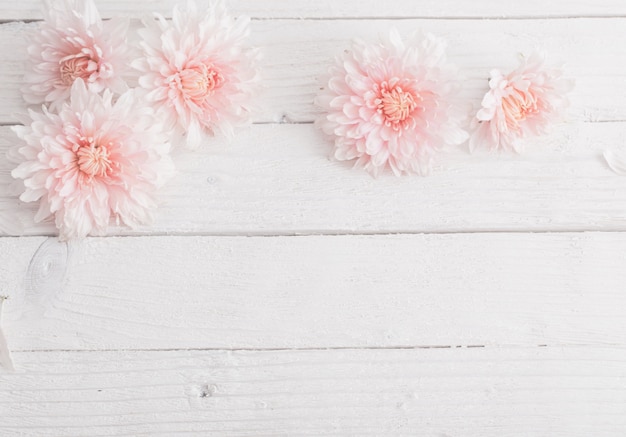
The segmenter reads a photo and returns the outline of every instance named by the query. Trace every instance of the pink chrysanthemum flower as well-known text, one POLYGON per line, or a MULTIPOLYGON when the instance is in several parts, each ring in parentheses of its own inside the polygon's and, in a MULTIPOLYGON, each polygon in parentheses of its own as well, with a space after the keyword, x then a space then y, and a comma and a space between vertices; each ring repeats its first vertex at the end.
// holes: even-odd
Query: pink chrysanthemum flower
POLYGON ((361 41, 355 41, 350 50, 340 57, 330 71, 331 77, 325 90, 316 98, 316 102, 325 112, 316 123, 325 133, 334 137, 335 150, 334 157, 339 160, 356 160, 355 165, 363 167, 375 176, 385 167, 389 167, 397 175, 408 173, 424 174, 428 172, 433 153, 447 145, 462 144, 467 138, 467 133, 460 127, 467 114, 457 102, 457 93, 460 88, 456 67, 446 62, 444 41, 433 36, 416 33, 405 42, 394 28, 381 44, 369 45, 361 41))
POLYGON ((103 23, 92 0, 61 0, 52 2, 47 0, 44 10, 44 20, 32 37, 31 43, 28 47, 28 65, 26 69, 25 82, 22 92, 27 104, 50 104, 52 109, 56 109, 69 97, 72 84, 78 78, 83 79, 91 91, 100 92, 107 88, 121 95, 127 88, 123 75, 132 71, 129 67, 129 53, 126 43, 128 20, 110 20, 103 23))
POLYGON ((249 120, 252 98, 258 90, 256 63, 259 52, 244 47, 249 31, 249 20, 246 16, 235 19, 228 15, 222 2, 210 5, 207 9, 199 10, 194 1, 188 1, 186 7, 176 6, 173 11, 173 21, 167 21, 158 13, 155 20, 144 21, 145 28, 140 30, 144 57, 133 64, 140 73, 139 85, 146 91, 146 98, 156 106, 159 115, 174 135, 174 141, 179 142, 184 135, 187 148, 197 148, 204 135, 213 135, 218 131, 232 138, 233 128, 249 120))
POLYGON ((70 100, 62 105, 58 114, 51 113, 44 106, 43 113, 29 111, 30 118, 23 120, 25 125, 12 128, 25 143, 16 150, 23 160, 12 173, 12 177, 23 179, 25 190, 19 198, 26 202, 41 202, 35 220, 41 221, 53 215, 62 240, 103 234, 112 218, 131 227, 149 222, 157 205, 156 191, 173 173, 173 164, 169 156, 169 144, 160 124, 151 108, 139 105, 134 91, 127 91, 113 103, 111 93, 106 89, 101 96, 88 90, 82 79, 77 79, 71 89, 70 100))
POLYGON ((513 150, 519 152, 523 149, 524 140, 530 137, 546 133, 552 123, 562 118, 569 103, 566 95, 573 87, 574 81, 563 78, 563 71, 558 68, 545 68, 543 57, 536 53, 527 58, 523 58, 520 67, 505 76, 498 70, 493 70, 489 81, 490 89, 482 99, 482 107, 472 121, 472 134, 470 141, 470 150, 482 147, 493 149, 513 150))

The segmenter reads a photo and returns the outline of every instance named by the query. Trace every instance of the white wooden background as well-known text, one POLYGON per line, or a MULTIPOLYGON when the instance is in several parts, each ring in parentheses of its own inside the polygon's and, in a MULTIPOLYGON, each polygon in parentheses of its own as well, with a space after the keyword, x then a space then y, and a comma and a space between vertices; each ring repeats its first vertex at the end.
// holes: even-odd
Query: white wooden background
MULTIPOLYGON (((0 370, 0 436, 4 436, 246 435, 412 435, 437 437, 626 436, 626 179, 611 172, 602 158, 603 150, 626 150, 626 2, 619 0, 489 1, 435 0, 337 0, 231 0, 230 10, 253 17, 251 42, 264 51, 263 74, 267 87, 256 122, 229 145, 214 141, 198 152, 177 153, 178 177, 167 187, 156 224, 134 231, 111 229, 111 236, 67 244, 58 242, 50 225, 32 223, 34 208, 18 202, 10 177, 11 164, 0 158, 0 294, 8 295, 2 320, 18 370, 13 373, 0 370), (407 33, 418 27, 449 39, 449 55, 467 74, 464 96, 478 106, 490 68, 516 66, 518 52, 538 48, 566 63, 569 74, 577 79, 568 123, 531 145, 526 155, 469 153, 462 147, 440 158, 432 177, 372 177, 329 159, 330 146, 311 124, 317 112, 311 102, 333 57, 354 37, 373 39, 392 25, 407 33)), ((39 0, 0 0, 0 156, 16 142, 9 128, 22 105, 19 89, 25 54, 25 35, 41 17, 39 0)), ((168 13, 172 0, 98 0, 103 16, 127 14, 136 18, 152 10, 168 13)))

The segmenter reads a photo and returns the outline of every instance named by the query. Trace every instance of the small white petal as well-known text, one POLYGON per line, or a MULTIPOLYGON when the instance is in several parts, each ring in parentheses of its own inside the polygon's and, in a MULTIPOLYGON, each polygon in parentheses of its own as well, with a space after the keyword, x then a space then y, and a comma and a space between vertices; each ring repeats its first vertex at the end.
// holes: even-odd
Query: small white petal
POLYGON ((2 366, 9 371, 13 371, 14 367, 13 362, 7 342, 2 329, 2 308, 4 301, 6 298, 0 295, 0 366, 2 366))
POLYGON ((623 150, 616 151, 611 149, 604 150, 603 156, 607 164, 612 171, 619 175, 626 175, 626 152, 623 150))

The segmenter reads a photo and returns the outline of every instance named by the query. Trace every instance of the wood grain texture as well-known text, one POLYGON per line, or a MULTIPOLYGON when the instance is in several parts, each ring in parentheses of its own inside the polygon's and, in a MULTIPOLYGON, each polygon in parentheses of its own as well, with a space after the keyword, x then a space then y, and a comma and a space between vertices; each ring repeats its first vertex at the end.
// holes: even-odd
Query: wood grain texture
POLYGON ((224 351, 121 352, 63 352, 15 353, 15 358, 23 373, 0 374, 0 433, 5 437, 88 436, 254 436, 267 435, 348 436, 418 435, 426 437, 459 436, 503 437, 524 436, 579 437, 622 437, 626 424, 626 350, 622 348, 569 347, 565 348, 531 348, 305 351, 230 352, 224 351))
POLYGON ((55 349, 269 348, 494 345, 624 344, 626 340, 626 309, 623 304, 626 279, 626 233, 490 234, 277 237, 178 237, 94 238, 67 246, 53 238, 0 238, 0 253, 9 259, 15 251, 21 262, 13 261, 3 273, 6 277, 24 277, 23 285, 11 290, 5 305, 5 329, 13 350, 55 349), (29 261, 27 252, 41 242, 29 261))
MULTIPOLYGON (((571 95, 570 117, 575 120, 596 121, 626 120, 626 52, 622 49, 626 44, 626 18, 599 19, 595 18, 562 20, 421 20, 417 19, 344 21, 340 20, 266 20, 253 22, 251 44, 259 47, 265 56, 261 69, 265 91, 259 98, 260 110, 254 118, 256 122, 310 122, 320 113, 313 105, 313 98, 322 86, 334 57, 348 47, 350 39, 358 37, 373 41, 393 25, 406 35, 418 29, 438 34, 448 40, 450 59, 460 67, 465 77, 462 94, 468 103, 477 107, 488 88, 487 79, 492 68, 510 69, 518 65, 518 53, 538 49, 548 53, 552 63, 566 62, 567 72, 576 79, 577 85, 571 95)), ((0 123, 16 123, 15 113, 25 109, 19 90, 24 72, 23 62, 26 56, 26 33, 36 28, 36 23, 10 23, 0 25, 0 79, 4 86, 0 88, 0 123)))
MULTIPOLYGON (((163 191, 163 202, 154 224, 132 231, 116 228, 110 230, 110 234, 236 234, 349 233, 559 230, 626 230, 626 179, 609 170, 601 155, 605 149, 622 149, 626 123, 573 123, 557 129, 553 135, 538 140, 525 155, 498 153, 476 153, 472 155, 462 148, 442 154, 431 176, 397 178, 390 173, 375 179, 362 170, 351 170, 350 164, 328 160, 332 145, 311 125, 255 125, 239 134, 233 144, 226 145, 217 139, 197 152, 178 152, 174 157, 179 173, 163 191)), ((12 164, 2 159, 0 169, 0 233, 7 235, 38 235, 55 233, 51 223, 33 224, 36 205, 22 203, 17 200, 19 185, 10 179, 12 164)), ((15 144, 15 137, 8 127, 0 127, 0 156, 15 144)))
MULTIPOLYGON (((430 18, 453 17, 479 18, 552 17, 607 16, 626 15, 626 6, 620 0, 559 0, 548 2, 537 0, 529 0, 522 2, 495 2, 488 0, 475 0, 470 3, 457 0, 396 0, 383 4, 373 0, 320 0, 313 2, 302 0, 266 0, 262 2, 255 0, 227 0, 226 4, 235 15, 244 14, 254 18, 270 19, 285 18, 349 18, 353 19, 372 18, 398 18, 421 17, 430 18)), ((153 10, 166 15, 171 14, 171 8, 181 0, 141 0, 130 2, 123 0, 100 0, 96 3, 103 17, 120 16, 141 17, 153 10)), ((30 20, 42 18, 41 0, 22 0, 18 2, 3 2, 0 6, 0 20, 30 20)))

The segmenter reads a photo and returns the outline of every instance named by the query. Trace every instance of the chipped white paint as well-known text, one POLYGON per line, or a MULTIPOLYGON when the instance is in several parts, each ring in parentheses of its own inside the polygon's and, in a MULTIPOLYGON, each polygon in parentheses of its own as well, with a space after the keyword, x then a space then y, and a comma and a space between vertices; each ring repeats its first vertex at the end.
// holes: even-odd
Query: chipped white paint
MULTIPOLYGON (((230 0, 232 11, 253 16, 252 43, 264 50, 263 75, 267 87, 255 125, 241 132, 230 146, 217 138, 197 153, 177 152, 178 176, 166 190, 155 226, 129 231, 113 228, 110 234, 136 237, 95 238, 68 244, 50 238, 51 224, 33 224, 33 207, 18 202, 19 184, 10 180, 11 163, 0 158, 0 276, 2 326, 12 350, 17 371, 0 370, 0 436, 159 435, 418 435, 430 437, 552 436, 563 437, 622 437, 626 430, 626 179, 614 173, 626 130, 626 3, 618 1, 571 0, 510 2, 446 0, 396 0, 381 7, 379 1, 230 0), (477 107, 491 67, 513 67, 517 52, 543 48, 577 79, 568 123, 533 143, 527 155, 468 153, 461 148, 442 155, 430 178, 372 177, 329 159, 329 143, 310 124, 319 112, 311 103, 335 54, 344 49, 351 37, 372 38, 392 25, 407 33, 418 27, 449 39, 449 55, 467 75, 463 95, 477 107)), ((0 3, 0 124, 0 156, 16 142, 9 128, 23 108, 19 93, 26 34, 37 24, 16 22, 42 18, 37 0, 0 3)), ((174 0, 96 0, 105 17, 122 13, 137 18, 154 9, 167 13, 174 0)), ((0 362, 7 362, 0 331, 0 362)))

